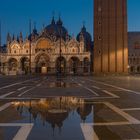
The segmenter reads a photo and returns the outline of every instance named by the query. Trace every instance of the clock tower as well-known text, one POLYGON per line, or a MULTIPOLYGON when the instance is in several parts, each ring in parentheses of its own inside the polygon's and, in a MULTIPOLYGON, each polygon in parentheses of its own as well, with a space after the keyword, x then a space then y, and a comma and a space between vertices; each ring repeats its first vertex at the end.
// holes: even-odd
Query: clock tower
POLYGON ((128 73, 128 53, 127 34, 127 0, 94 0, 94 72, 95 74, 108 73, 128 73))

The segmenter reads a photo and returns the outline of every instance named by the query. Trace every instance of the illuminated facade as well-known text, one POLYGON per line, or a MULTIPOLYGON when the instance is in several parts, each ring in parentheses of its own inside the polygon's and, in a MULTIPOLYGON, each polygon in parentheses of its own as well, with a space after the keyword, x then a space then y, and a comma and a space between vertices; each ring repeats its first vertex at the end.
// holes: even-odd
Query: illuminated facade
POLYGON ((89 73, 90 71, 90 49, 89 51, 91 40, 91 36, 86 30, 85 26, 83 26, 80 32, 77 37, 77 38, 72 37, 69 35, 60 18, 57 22, 52 18, 51 24, 43 28, 43 29, 39 34, 37 31, 35 26, 31 34, 24 40, 23 39, 22 34, 21 32, 19 37, 15 39, 15 37, 11 38, 10 34, 7 35, 7 47, 6 52, 1 54, 2 58, 1 61, 2 63, 1 68, 1 72, 5 74, 11 75, 27 73, 30 71, 30 63, 31 65, 31 69, 32 73, 38 73, 51 74, 59 72, 61 68, 61 72, 67 74, 76 74, 89 73), (30 41, 31 43, 31 48, 30 45, 30 41), (31 64, 30 62, 31 59, 31 64))
POLYGON ((128 71, 128 54, 127 35, 127 0, 94 0, 94 70, 95 74, 104 73, 127 73, 128 71))
POLYGON ((128 45, 129 59, 129 72, 132 73, 140 73, 140 32, 129 32, 128 35, 128 45))

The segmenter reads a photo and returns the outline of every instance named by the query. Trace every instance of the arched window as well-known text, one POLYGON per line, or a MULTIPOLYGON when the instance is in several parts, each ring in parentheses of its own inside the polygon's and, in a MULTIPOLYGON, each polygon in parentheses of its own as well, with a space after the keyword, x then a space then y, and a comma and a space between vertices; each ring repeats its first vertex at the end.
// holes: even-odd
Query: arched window
POLYGON ((58 57, 56 61, 56 72, 59 73, 65 73, 66 69, 66 61, 64 57, 58 57))
POLYGON ((16 59, 15 58, 10 58, 12 59, 9 59, 8 63, 9 69, 9 71, 16 71, 17 69, 18 64, 16 59))
POLYGON ((71 72, 74 74, 77 74, 79 70, 80 64, 80 60, 76 57, 71 57, 69 61, 70 71, 71 72))

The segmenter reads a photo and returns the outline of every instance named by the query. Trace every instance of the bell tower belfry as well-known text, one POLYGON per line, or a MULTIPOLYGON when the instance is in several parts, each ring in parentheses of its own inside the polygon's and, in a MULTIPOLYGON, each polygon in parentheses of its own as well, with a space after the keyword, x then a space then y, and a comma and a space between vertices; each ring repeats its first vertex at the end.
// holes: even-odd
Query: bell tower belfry
POLYGON ((106 73, 128 73, 128 54, 127 35, 127 0, 94 0, 94 72, 95 74, 106 73))

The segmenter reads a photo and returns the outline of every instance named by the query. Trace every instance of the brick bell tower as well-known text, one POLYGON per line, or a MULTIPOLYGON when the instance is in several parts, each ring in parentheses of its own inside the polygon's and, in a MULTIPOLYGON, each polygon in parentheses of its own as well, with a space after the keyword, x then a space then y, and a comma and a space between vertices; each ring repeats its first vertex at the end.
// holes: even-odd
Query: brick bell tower
POLYGON ((127 0, 94 0, 94 72, 95 74, 106 73, 128 73, 128 53, 127 34, 127 0))

